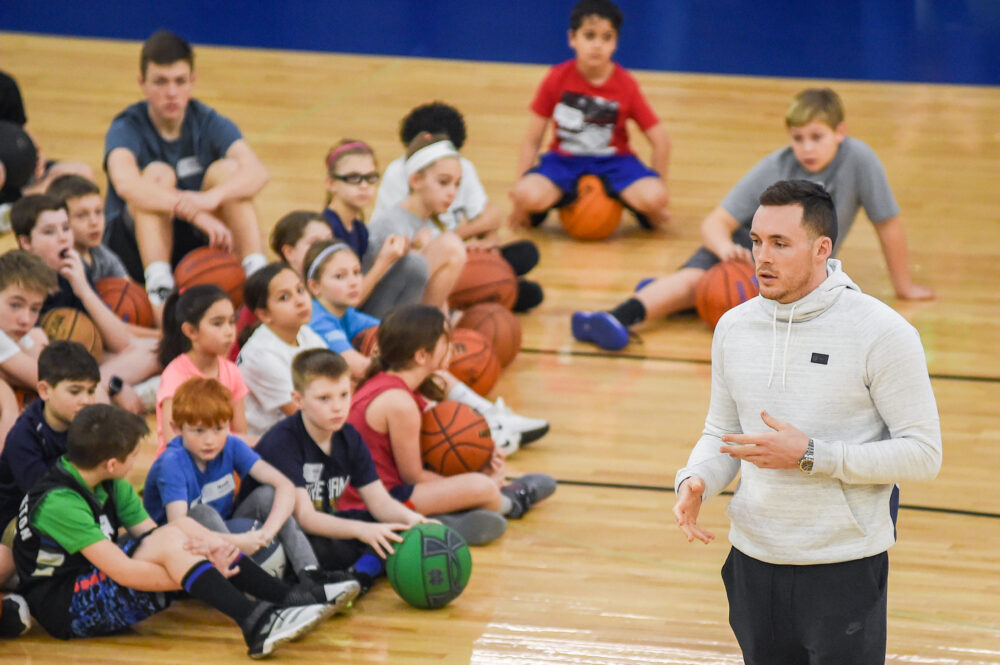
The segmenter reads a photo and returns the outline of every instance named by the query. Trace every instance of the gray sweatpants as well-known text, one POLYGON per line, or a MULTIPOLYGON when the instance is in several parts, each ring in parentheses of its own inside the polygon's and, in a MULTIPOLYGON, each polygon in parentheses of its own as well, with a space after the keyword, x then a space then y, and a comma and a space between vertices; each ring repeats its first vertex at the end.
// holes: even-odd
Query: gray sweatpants
POLYGON ((423 256, 414 252, 408 252, 397 261, 376 285, 366 302, 359 308, 365 313, 380 319, 384 318, 389 311, 400 305, 420 302, 429 278, 429 268, 423 256))
MULTIPOLYGON (((276 536, 284 550, 287 561, 297 575, 307 567, 318 568, 318 561, 308 540, 294 518, 290 515, 276 536)), ((234 510, 232 518, 251 518, 263 524, 270 513, 274 498, 274 488, 268 485, 261 485, 247 496, 234 510)), ((230 533, 226 522, 216 510, 208 505, 200 504, 189 509, 189 516, 209 530, 220 533, 230 533)))

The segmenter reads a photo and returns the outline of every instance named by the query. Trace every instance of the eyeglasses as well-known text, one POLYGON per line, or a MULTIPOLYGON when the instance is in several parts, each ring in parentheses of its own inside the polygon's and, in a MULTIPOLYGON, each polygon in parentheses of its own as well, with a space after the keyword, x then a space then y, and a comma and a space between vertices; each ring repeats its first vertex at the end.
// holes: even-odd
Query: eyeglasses
POLYGON ((354 172, 341 175, 337 174, 333 174, 331 177, 337 180, 353 185, 359 185, 363 181, 371 185, 377 184, 380 178, 380 174, 374 171, 367 173, 360 173, 354 172))

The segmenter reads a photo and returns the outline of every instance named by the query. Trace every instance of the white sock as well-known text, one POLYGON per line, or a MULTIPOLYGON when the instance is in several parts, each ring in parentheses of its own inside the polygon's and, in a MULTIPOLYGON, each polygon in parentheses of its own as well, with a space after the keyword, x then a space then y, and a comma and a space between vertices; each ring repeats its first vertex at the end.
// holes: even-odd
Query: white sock
POLYGON ((468 386, 461 382, 457 382, 448 394, 448 399, 460 402, 469 406, 482 414, 489 410, 493 405, 493 403, 479 395, 468 386))
POLYGON ((242 263, 246 276, 250 277, 253 273, 267 265, 267 259, 262 253, 252 253, 243 258, 242 263))
POLYGON ((505 494, 501 494, 501 507, 499 511, 501 515, 505 516, 509 514, 513 510, 513 505, 512 501, 509 496, 505 494))
POLYGON ((169 263, 162 261, 156 261, 146 267, 144 272, 146 291, 152 295, 162 289, 173 290, 175 286, 173 277, 169 263))

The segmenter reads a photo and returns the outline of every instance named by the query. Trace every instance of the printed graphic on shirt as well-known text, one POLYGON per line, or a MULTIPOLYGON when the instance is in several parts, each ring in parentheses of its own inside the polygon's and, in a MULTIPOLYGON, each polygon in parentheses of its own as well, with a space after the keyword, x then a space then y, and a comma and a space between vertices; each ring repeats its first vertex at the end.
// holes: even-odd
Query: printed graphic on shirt
POLYGON ((303 464, 303 477, 306 483, 306 489, 316 509, 323 512, 334 509, 334 505, 346 488, 350 480, 350 475, 332 477, 327 480, 325 488, 322 479, 323 465, 314 463, 303 464))
POLYGON ((556 131, 560 141, 560 149, 568 153, 584 155, 610 155, 615 153, 615 149, 611 144, 612 134, 618 118, 620 104, 616 101, 567 91, 563 93, 561 101, 554 107, 553 118, 557 126, 556 131))
POLYGON ((235 480, 232 474, 227 475, 215 481, 206 484, 202 486, 202 501, 205 503, 210 503, 216 500, 235 493, 236 487, 235 480))
POLYGON ((183 179, 200 174, 205 170, 196 156, 189 156, 178 160, 176 167, 176 172, 178 179, 183 179))

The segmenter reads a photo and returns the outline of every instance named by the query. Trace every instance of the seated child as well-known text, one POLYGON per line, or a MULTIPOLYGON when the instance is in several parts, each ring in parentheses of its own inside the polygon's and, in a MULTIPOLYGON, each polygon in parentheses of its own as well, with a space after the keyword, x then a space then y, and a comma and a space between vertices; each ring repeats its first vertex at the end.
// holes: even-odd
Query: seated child
POLYGON ((68 341, 54 341, 43 349, 38 360, 38 399, 34 400, 20 416, 8 436, 3 451, 0 455, 0 533, 14 520, 22 498, 66 450, 67 429, 82 408, 94 402, 96 388, 100 378, 97 362, 81 344, 68 341))
MULTIPOLYGON (((456 196, 447 211, 437 216, 446 229, 459 235, 470 249, 497 250, 519 277, 517 299, 512 309, 516 312, 526 311, 542 303, 543 293, 541 286, 522 277, 537 265, 539 258, 538 250, 533 242, 526 240, 514 241, 501 246, 497 232, 502 222, 500 210, 489 200, 472 162, 464 157, 459 157, 462 175, 456 196)), ((466 138, 466 126, 462 114, 455 108, 441 102, 434 102, 413 108, 400 124, 400 137, 404 148, 420 133, 445 134, 457 150, 461 150, 466 138)), ((405 171, 405 156, 401 156, 387 166, 379 188, 373 217, 403 201, 410 192, 405 171)), ((365 254, 352 245, 360 257, 365 254)))
POLYGON ((325 342, 308 325, 312 312, 312 302, 299 275, 285 264, 275 262, 255 272, 244 284, 244 305, 253 312, 262 323, 253 332, 242 347, 236 362, 250 391, 246 398, 246 411, 249 434, 257 438, 285 416, 293 414, 297 409, 292 397, 293 388, 289 368, 294 357, 300 351, 311 348, 325 348, 325 342))
POLYGON ((102 244, 105 225, 103 199, 96 184, 82 176, 71 174, 58 177, 50 184, 45 193, 55 198, 66 208, 73 236, 73 247, 79 254, 84 264, 88 279, 93 284, 105 277, 129 277, 128 273, 120 258, 112 251, 102 244))
MULTIPOLYGON (((291 482, 238 437, 228 434, 233 413, 230 390, 214 378, 190 378, 178 388, 173 399, 173 428, 180 434, 171 440, 166 450, 152 465, 146 479, 143 503, 151 518, 159 524, 170 523, 188 516, 240 548, 245 554, 251 554, 277 538, 296 577, 301 580, 323 583, 331 580, 322 577, 317 559, 308 541, 291 516, 295 500, 295 491, 291 482), (241 533, 230 533, 226 520, 243 517, 250 518, 261 524, 259 528, 241 533), (237 477, 241 483, 252 480, 256 488, 236 503, 237 477)), ((358 588, 353 581, 340 580, 340 585, 327 584, 328 600, 335 601, 338 595, 356 593, 358 588)))
POLYGON ((133 336, 125 322, 120 319, 103 303, 88 278, 81 256, 73 247, 73 236, 66 210, 57 199, 48 195, 32 195, 23 198, 14 204, 11 213, 11 223, 21 248, 39 256, 50 268, 58 273, 59 288, 47 298, 41 309, 41 314, 58 307, 71 307, 86 313, 98 329, 107 351, 102 361, 102 379, 100 394, 105 395, 113 377, 118 377, 124 386, 117 395, 117 402, 130 410, 141 413, 145 408, 132 386, 160 372, 155 352, 156 340, 152 338, 141 338, 133 336))
POLYGON ((280 644, 303 635, 336 611, 336 606, 315 600, 321 595, 315 587, 293 588, 272 577, 232 545, 187 517, 160 528, 149 518, 131 485, 124 479, 136 462, 139 440, 149 432, 143 419, 111 405, 93 405, 82 409, 69 429, 66 454, 33 487, 21 505, 13 551, 23 593, 34 617, 51 635, 64 639, 114 634, 168 607, 174 594, 164 593, 181 590, 227 614, 241 629, 251 657, 264 657, 280 644), (131 537, 121 548, 113 540, 123 526, 131 537))
MULTIPOLYGON (((247 422, 244 402, 248 389, 241 373, 234 363, 225 357, 235 339, 234 310, 228 295, 215 284, 191 286, 181 293, 175 290, 167 299, 164 305, 163 337, 158 351, 159 361, 164 367, 156 397, 156 406, 158 445, 156 455, 161 455, 167 443, 179 433, 172 428, 172 397, 179 386, 191 377, 204 377, 216 379, 231 392, 233 416, 230 420, 233 433, 247 439, 247 422)), ((252 437, 249 442, 254 443, 257 437, 252 437)))
MULTIPOLYGON (((392 543, 402 540, 396 532, 426 520, 423 516, 404 505, 380 481, 367 448, 356 430, 346 422, 351 400, 348 366, 340 356, 326 349, 311 349, 299 353, 292 362, 291 372, 295 402, 301 409, 277 424, 264 435, 257 446, 257 452, 287 476, 295 486, 295 519, 307 534, 321 565, 329 569, 344 569, 353 566, 352 572, 366 590, 382 569, 381 559, 393 551, 392 543), (358 489, 358 511, 337 511, 337 501, 349 485, 358 489)), ((256 481, 248 480, 241 489, 241 497, 259 491, 256 481)))
POLYGON ((461 176, 461 167, 457 150, 444 135, 432 135, 424 133, 416 137, 407 148, 406 171, 410 193, 404 200, 373 217, 369 229, 368 249, 362 258, 363 269, 371 270, 385 243, 393 236, 401 236, 409 241, 409 250, 420 254, 427 261, 429 276, 422 299, 423 303, 439 307, 447 307, 447 300, 465 264, 466 252, 464 243, 459 236, 445 228, 437 216, 447 211, 456 195, 461 176))
POLYGON ((676 273, 650 281, 612 310, 605 312, 577 312, 571 317, 574 338, 611 350, 622 349, 629 341, 628 329, 644 320, 657 319, 694 307, 697 284, 708 269, 720 261, 739 260, 752 264, 750 226, 762 191, 779 180, 802 179, 823 184, 832 194, 838 221, 838 241, 835 253, 847 235, 861 206, 875 226, 896 294, 900 299, 926 299, 935 296, 931 290, 913 282, 908 260, 906 240, 897 205, 880 161, 867 144, 846 135, 842 101, 832 89, 806 89, 794 96, 784 118, 791 144, 764 158, 741 179, 725 198, 704 220, 701 228, 705 246, 697 250, 676 273))
MULTIPOLYGON (((313 245, 306 254, 307 286, 314 298, 310 327, 322 337, 329 348, 341 355, 347 362, 355 381, 362 379, 370 367, 371 359, 364 356, 351 346, 352 340, 365 330, 379 324, 379 320, 357 311, 354 307, 359 300, 360 266, 357 257, 346 244, 334 241, 323 241, 313 245)), ((489 423, 494 440, 500 449, 509 456, 521 446, 542 437, 549 430, 546 420, 529 418, 516 414, 499 398, 495 404, 482 397, 443 368, 439 373, 449 390, 448 398, 462 402, 482 413, 489 423)))
POLYGON ((611 193, 634 211, 641 225, 648 228, 663 227, 669 220, 666 181, 670 150, 669 136, 633 77, 613 59, 623 18, 620 9, 610 0, 580 0, 571 12, 569 44, 576 54, 575 58, 554 66, 540 85, 531 106, 531 118, 517 164, 518 179, 509 195, 514 205, 508 221, 515 228, 543 222, 549 208, 566 201, 582 174, 595 174, 603 180, 611 193), (626 123, 631 118, 637 123, 652 146, 651 168, 644 165, 631 151, 626 123), (551 119, 553 126, 553 136, 549 150, 531 170, 551 119))
MULTIPOLYGON (((381 480, 396 499, 409 502, 422 514, 432 515, 477 509, 476 520, 466 520, 468 515, 455 516, 443 515, 438 519, 453 526, 471 543, 487 542, 504 532, 479 518, 484 511, 493 511, 511 518, 519 518, 536 503, 552 494, 556 488, 554 478, 541 474, 530 474, 506 484, 504 457, 497 451, 488 472, 471 472, 445 477, 423 468, 419 439, 422 414, 427 406, 427 397, 437 400, 446 398, 438 370, 446 367, 450 352, 449 325, 440 309, 422 305, 409 305, 395 309, 378 327, 379 354, 374 359, 366 381, 361 384, 352 401, 348 422, 358 431, 370 450, 381 480)), ((345 510, 362 508, 358 491, 349 487, 338 505, 345 510)), ((502 518, 494 517, 495 523, 503 522, 502 518)))
POLYGON ((56 274, 38 257, 23 250, 11 250, 0 256, 0 450, 19 413, 19 404, 14 389, 35 391, 37 387, 37 370, 38 356, 48 341, 44 332, 35 326, 43 303, 49 292, 57 288, 56 274))
MULTIPOLYGON (((357 256, 365 256, 369 242, 369 233, 364 221, 365 208, 371 203, 379 177, 373 149, 364 142, 348 139, 344 139, 331 149, 326 157, 327 179, 327 198, 323 216, 338 239, 350 246, 357 256)), ((410 243, 408 237, 397 233, 386 237, 361 281, 360 311, 380 318, 397 305, 421 301, 429 276, 427 262, 422 255, 408 251, 410 243)), ((403 201, 406 190, 393 205, 403 201)))

